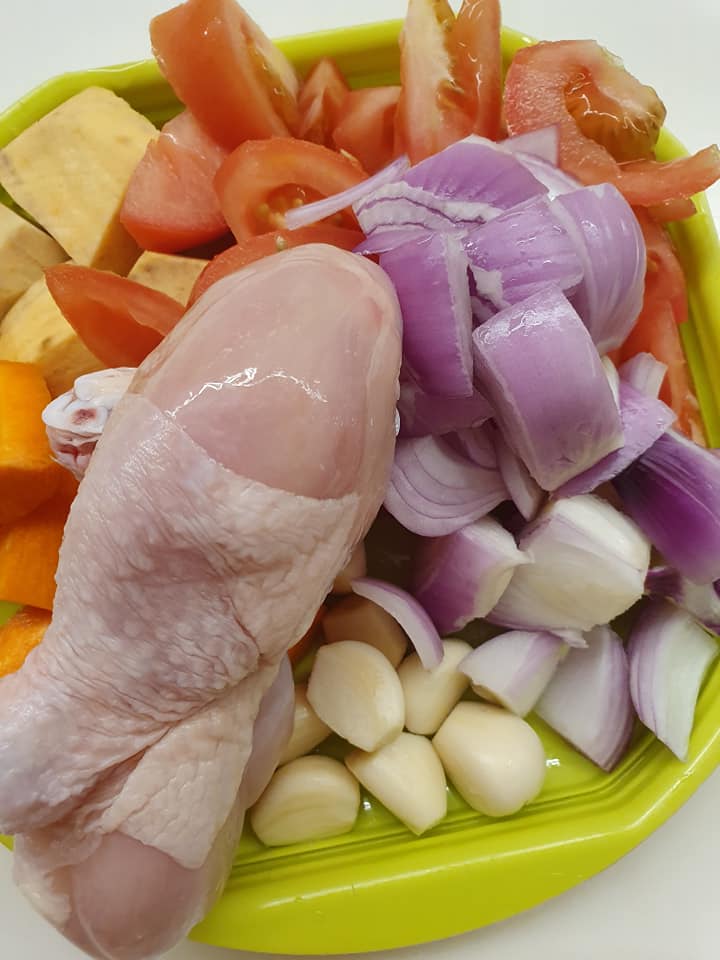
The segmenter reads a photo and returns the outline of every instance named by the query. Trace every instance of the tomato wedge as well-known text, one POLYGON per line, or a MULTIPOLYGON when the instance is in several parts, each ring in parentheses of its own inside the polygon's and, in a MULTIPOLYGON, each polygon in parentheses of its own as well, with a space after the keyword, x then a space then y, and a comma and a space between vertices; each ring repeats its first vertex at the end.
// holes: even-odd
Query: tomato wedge
MULTIPOLYGON (((504 110, 509 133, 518 134, 556 124, 560 132, 560 166, 586 184, 609 182, 615 184, 633 206, 658 207, 671 201, 683 200, 706 188, 720 177, 720 151, 711 146, 693 156, 664 163, 652 159, 654 145, 665 115, 665 108, 653 90, 641 84, 594 41, 543 42, 517 51, 508 70, 505 86, 504 110)), ((683 208, 673 204, 667 211, 674 218, 683 208)))
POLYGON ((360 231, 320 224, 294 230, 278 230, 247 239, 219 254, 206 266, 196 281, 189 299, 189 305, 193 304, 209 287, 224 277, 241 269, 249 264, 286 249, 309 243, 322 243, 348 250, 354 249, 363 239, 363 235, 360 231))
POLYGON ((324 58, 317 62, 308 75, 302 87, 298 100, 300 115, 297 131, 298 137, 327 146, 332 146, 332 131, 336 123, 340 110, 349 91, 349 86, 335 61, 330 58, 324 58))
POLYGON ((397 86, 383 86, 356 90, 347 95, 340 110, 338 121, 332 133, 335 146, 356 158, 368 173, 373 174, 391 162, 395 155, 395 121, 401 88, 397 86))
MULTIPOLYGON (((224 216, 238 241, 282 226, 284 213, 291 205, 332 195, 356 185, 366 179, 366 173, 352 160, 321 145, 290 138, 275 138, 268 140, 247 142, 236 149, 222 165, 215 179, 215 184, 224 216)), ((341 225, 352 227, 356 222, 350 211, 338 215, 341 225)))
POLYGON ((498 0, 464 0, 456 21, 448 0, 409 0, 407 13, 400 39, 402 92, 398 109, 396 130, 399 143, 414 164, 473 132, 487 136, 497 136, 500 120, 501 61, 500 46, 500 16, 498 0))
POLYGON ((164 125, 161 135, 149 144, 143 157, 132 175, 120 214, 121 222, 143 249, 169 253, 181 251, 215 240, 228 231, 214 187, 214 176, 228 153, 205 132, 188 110, 164 125))
POLYGON ((152 47, 161 69, 176 94, 219 144, 230 151, 246 139, 288 135, 296 130, 298 117, 297 102, 298 80, 290 63, 234 0, 188 0, 155 18, 150 23, 152 47))
POLYGON ((110 367, 139 365, 174 327, 185 312, 185 307, 177 301, 164 294, 117 275, 83 266, 62 264, 46 270, 45 275, 50 292, 64 316, 90 351, 103 363, 110 367))

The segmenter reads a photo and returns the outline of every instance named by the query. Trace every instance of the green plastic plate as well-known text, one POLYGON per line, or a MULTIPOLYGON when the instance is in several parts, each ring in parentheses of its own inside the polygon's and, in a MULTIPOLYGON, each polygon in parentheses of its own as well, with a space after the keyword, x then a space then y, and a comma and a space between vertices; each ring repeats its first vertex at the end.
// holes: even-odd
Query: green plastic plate
MULTIPOLYGON (((356 828, 348 835, 325 842, 265 850, 249 832, 243 837, 224 896, 192 935, 198 940, 226 947, 297 955, 371 951, 440 939, 506 918, 561 893, 608 866, 642 841, 676 811, 720 762, 720 667, 708 679, 700 699, 687 763, 680 764, 651 736, 638 730, 632 749, 612 775, 603 774, 534 719, 549 756, 547 785, 539 798, 514 817, 491 821, 474 813, 451 791, 448 818, 422 838, 416 838, 374 801, 365 798, 356 828)), ((712 444, 720 445, 720 249, 706 201, 699 196, 697 215, 673 229, 689 281, 691 320, 682 333, 712 444)), ((29 94, 0 118, 0 146, 68 97, 92 83, 110 87, 158 124, 180 109, 154 63, 147 62, 62 76, 29 94)), ((280 44, 301 72, 322 54, 334 56, 354 87, 398 82, 398 21, 289 39, 280 44)), ((681 145, 663 131, 658 151, 662 160, 682 154, 681 145)), ((531 39, 505 30, 504 49, 506 59, 531 39)))

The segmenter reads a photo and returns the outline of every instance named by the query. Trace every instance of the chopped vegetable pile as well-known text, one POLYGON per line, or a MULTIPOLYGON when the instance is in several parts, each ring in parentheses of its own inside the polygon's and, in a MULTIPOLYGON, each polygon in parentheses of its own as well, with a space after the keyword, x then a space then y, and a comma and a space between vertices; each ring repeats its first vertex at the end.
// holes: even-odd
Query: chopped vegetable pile
POLYGON ((378 579, 361 542, 305 637, 287 637, 297 675, 293 732, 277 771, 249 815, 253 831, 267 846, 317 840, 353 829, 363 787, 418 836, 447 814, 447 777, 470 807, 491 818, 513 814, 542 791, 546 766, 543 745, 526 717, 533 712, 602 770, 611 771, 626 756, 638 718, 681 760, 687 758, 697 695, 718 647, 710 633, 720 627, 720 459, 708 449, 677 327, 688 318, 685 278, 665 224, 695 214, 693 196, 720 178, 718 147, 662 164, 654 153, 666 110, 659 98, 594 41, 541 42, 516 53, 502 87, 498 0, 464 0, 456 17, 444 0, 410 0, 400 40, 400 85, 352 91, 336 62, 322 58, 303 79, 234 0, 189 0, 152 20, 154 56, 185 109, 159 131, 112 92, 90 87, 49 113, 0 151, 0 183, 39 226, 0 206, 0 240, 6 237, 0 300, 0 599, 28 606, 0 630, 0 676, 18 669, 49 623, 59 545, 76 484, 58 464, 81 480, 108 419, 140 366, 196 302, 230 274, 291 247, 320 242, 378 259, 397 292, 403 319, 403 360, 398 397, 398 438, 383 509, 413 536, 408 577, 378 579), (346 741, 344 762, 322 754, 322 745, 332 733, 346 741), (470 644, 478 620, 485 620, 493 636, 470 644))

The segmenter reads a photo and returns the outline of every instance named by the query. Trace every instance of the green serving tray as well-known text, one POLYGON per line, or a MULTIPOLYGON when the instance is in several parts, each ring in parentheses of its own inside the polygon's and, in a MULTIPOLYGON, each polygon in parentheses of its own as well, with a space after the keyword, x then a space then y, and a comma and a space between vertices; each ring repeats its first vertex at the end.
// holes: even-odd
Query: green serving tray
MULTIPOLYGON (((710 675, 701 694, 687 763, 679 763, 655 738, 638 729, 632 748, 618 769, 607 776, 571 749, 536 719, 530 718, 543 740, 548 756, 547 784, 540 797, 514 817, 492 820, 474 813, 450 790, 448 818, 422 838, 416 838, 374 800, 365 797, 356 828, 349 835, 317 843, 267 850, 246 830, 224 895, 192 935, 197 940, 225 947, 296 955, 372 951, 440 939, 504 919, 560 893, 607 867, 647 837, 680 807, 720 762, 720 665, 710 675)), ((720 446, 720 248, 705 198, 697 197, 698 214, 673 229, 689 282, 691 319, 682 333, 711 442, 720 446)), ((153 61, 112 68, 71 74, 52 80, 25 97, 0 117, 0 147, 72 94, 92 84, 109 87, 159 124, 180 108, 153 61)), ((333 55, 354 87, 398 82, 398 21, 287 39, 280 44, 302 73, 321 55, 333 55)), ((683 154, 681 144, 663 130, 658 152, 662 160, 683 154)), ((503 36, 506 61, 531 39, 506 29, 503 36)))

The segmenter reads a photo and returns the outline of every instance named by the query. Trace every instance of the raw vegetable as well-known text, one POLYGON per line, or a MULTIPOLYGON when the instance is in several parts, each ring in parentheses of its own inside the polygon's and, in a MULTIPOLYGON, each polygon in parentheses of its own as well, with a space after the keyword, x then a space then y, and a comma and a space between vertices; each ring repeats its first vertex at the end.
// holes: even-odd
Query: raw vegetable
POLYGON ((560 291, 550 288, 498 313, 473 333, 476 369, 480 388, 494 408, 497 423, 534 478, 543 489, 553 491, 623 444, 622 431, 617 408, 597 353, 580 318, 560 291))
POLYGON ((667 366, 648 353, 642 351, 623 363, 618 371, 622 380, 635 390, 653 399, 658 397, 667 372, 667 366))
POLYGON ((65 252, 51 237, 0 202, 0 259, 2 263, 2 272, 0 276, 0 320, 32 284, 43 276, 43 268, 67 260, 65 252))
POLYGON ((299 120, 297 103, 298 81, 293 68, 281 52, 234 0, 188 0, 151 20, 150 31, 153 51, 165 76, 178 97, 216 141, 230 151, 246 139, 287 136, 295 131, 299 120))
POLYGON ((17 612, 4 624, 0 628, 0 677, 13 673, 21 667, 30 651, 41 642, 45 632, 50 622, 51 616, 49 611, 27 606, 17 612))
POLYGON ((441 821, 447 813, 447 791, 444 771, 436 752, 425 737, 403 732, 397 738, 374 753, 357 750, 349 754, 344 760, 348 770, 359 780, 361 784, 414 833, 420 835, 441 821))
POLYGON ((435 735, 432 741, 448 776, 460 794, 472 808, 488 816, 498 817, 512 815, 537 796, 543 786, 546 771, 544 749, 535 731, 525 721, 500 707, 477 703, 461 702, 454 709, 435 735))
POLYGON ((509 631, 486 641, 466 656, 459 665, 459 670, 470 679, 474 692, 483 699, 495 702, 521 717, 530 712, 550 681, 560 662, 568 652, 568 647, 559 637, 547 632, 509 631))
POLYGON ((184 305, 188 302, 193 286, 209 262, 205 259, 146 251, 139 258, 128 275, 128 279, 165 294, 184 305))
MULTIPOLYGON (((301 203, 341 192, 366 180, 366 174, 353 160, 317 144, 278 136, 268 140, 248 141, 233 151, 220 168, 214 182, 224 216, 238 241, 282 227, 285 213, 297 202, 301 203)), ((351 213, 338 214, 338 225, 353 228, 356 220, 351 213)))
POLYGON ((292 733, 279 761, 280 765, 287 763, 311 751, 330 735, 331 731, 329 726, 318 717, 307 698, 307 684, 295 684, 295 698, 292 733))
POLYGON ((370 578, 361 578, 352 582, 353 589, 356 594, 373 602, 382 608, 393 617, 408 636, 424 667, 430 669, 438 665, 442 659, 443 649, 441 640, 430 618, 415 598, 398 587, 370 578))
POLYGON ((543 490, 531 476, 522 460, 516 455, 505 441, 500 431, 496 430, 493 435, 493 439, 499 472, 513 502, 524 519, 531 520, 536 516, 545 498, 545 494, 543 490))
POLYGON ((71 504, 77 490, 77 483, 70 475, 61 470, 60 483, 54 495, 31 513, 11 525, 0 529, 0 599, 52 611, 56 586, 55 575, 64 528, 71 504))
POLYGON ((628 660, 621 640, 610 627, 600 625, 587 634, 588 649, 572 649, 558 667, 535 707, 535 712, 549 725, 592 761, 606 771, 612 770, 623 756, 629 744, 634 722, 634 715, 630 698, 628 660))
POLYGON ((720 458, 674 431, 662 435, 651 448, 614 480, 614 485, 622 501, 624 508, 669 563, 690 580, 700 584, 712 582, 720 578, 720 458))
POLYGON ((403 730, 405 710, 402 688, 394 668, 379 650, 363 642, 348 640, 322 646, 318 650, 307 687, 307 697, 316 714, 336 733, 355 746, 367 751, 373 751, 394 739, 403 730))
POLYGON ((249 814, 250 823, 259 840, 267 846, 273 846, 314 841, 343 834, 353 828, 360 805, 360 791, 356 780, 338 760, 322 756, 306 756, 294 760, 282 766, 276 771, 267 787, 249 814))
POLYGON ((508 586, 515 570, 519 565, 530 562, 530 557, 518 549, 512 536, 494 519, 485 517, 445 537, 422 540, 416 553, 413 583, 414 595, 430 616, 441 634, 459 631, 474 619, 484 617, 494 608, 508 586))
POLYGON ((468 678, 458 671, 458 666, 471 651, 471 647, 464 641, 449 639, 443 641, 443 656, 439 665, 428 670, 422 664, 417 654, 411 654, 399 665, 398 672, 405 700, 405 727, 413 733, 431 735, 435 733, 468 687, 468 678))
POLYGON ((60 265, 46 270, 46 279, 50 292, 66 319, 77 333, 89 350, 108 367, 137 367, 176 324, 185 312, 184 306, 166 295, 114 274, 73 265, 60 265))
POLYGON ((165 124, 159 137, 149 143, 144 155, 131 177, 120 214, 121 223, 140 246, 147 250, 171 253, 202 245, 223 236, 228 230, 213 183, 215 175, 228 153, 207 134, 189 111, 185 111, 165 124))
POLYGON ((414 383, 408 381, 400 383, 400 396, 398 402, 398 410, 400 418, 400 437, 419 437, 431 434, 442 435, 462 428, 478 426, 487 421, 492 415, 492 409, 485 398, 475 390, 470 396, 448 398, 425 393, 414 383))
POLYGON ((42 411, 50 400, 50 395, 39 369, 33 365, 0 361, 0 525, 10 524, 25 516, 53 495, 61 479, 62 471, 53 461, 41 419, 42 411))
POLYGON ((649 543, 633 523, 607 503, 592 495, 555 500, 523 532, 519 539, 519 547, 533 558, 533 563, 518 566, 508 588, 488 618, 493 622, 520 629, 571 629, 588 630, 599 624, 605 624, 629 608, 642 596, 650 555, 649 543))
POLYGON ((496 466, 482 466, 471 461, 454 450, 446 438, 428 437, 399 440, 396 447, 395 458, 385 499, 385 507, 399 522, 409 530, 423 536, 435 537, 449 534, 486 515, 507 497, 507 491, 496 466))
POLYGON ((684 577, 670 566, 652 567, 648 573, 645 585, 647 594, 670 599, 696 618, 708 629, 720 635, 720 597, 717 584, 696 584, 684 577))
POLYGON ((303 82, 298 99, 299 119, 297 129, 298 137, 329 147, 333 145, 333 135, 341 109, 346 101, 349 91, 348 85, 339 67, 333 59, 324 57, 314 65, 303 82))
POLYGON ((404 656, 407 648, 407 637, 395 618, 380 606, 368 599, 356 595, 347 597, 330 609, 323 620, 323 633, 327 643, 333 643, 349 640, 365 643, 375 647, 387 658, 394 668, 398 667, 404 656))
POLYGON ((686 760, 698 694, 707 669, 718 654, 718 644, 690 615, 667 601, 653 600, 642 612, 632 631, 628 648, 630 671, 630 691, 634 705, 642 722, 681 760, 686 760))
POLYGON ((337 122, 332 131, 332 140, 338 149, 352 155, 369 174, 374 174, 390 163, 396 154, 395 127, 397 108, 401 90, 400 86, 385 86, 354 90, 347 94, 342 104, 337 122))

